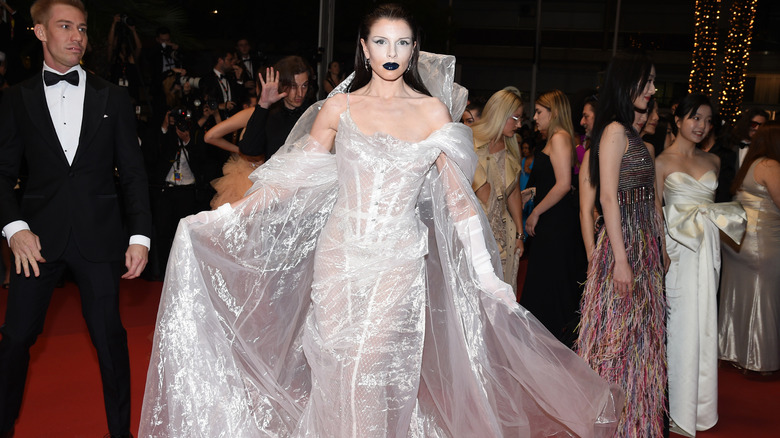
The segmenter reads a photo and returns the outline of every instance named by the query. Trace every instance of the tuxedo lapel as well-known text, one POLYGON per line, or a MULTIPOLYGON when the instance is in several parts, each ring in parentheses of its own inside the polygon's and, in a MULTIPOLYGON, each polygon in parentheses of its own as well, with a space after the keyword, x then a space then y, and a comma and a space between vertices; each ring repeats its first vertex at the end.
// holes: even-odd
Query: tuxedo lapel
POLYGON ((87 76, 82 124, 79 140, 79 144, 73 162, 75 164, 92 144, 92 140, 100 125, 106 117, 106 107, 108 99, 108 89, 97 81, 95 79, 92 74, 87 73, 87 76))
POLYGON ((67 164, 67 158, 64 153, 51 118, 44 91, 43 81, 38 74, 25 83, 21 88, 24 103, 33 126, 31 127, 44 138, 46 143, 54 152, 58 156, 67 164))

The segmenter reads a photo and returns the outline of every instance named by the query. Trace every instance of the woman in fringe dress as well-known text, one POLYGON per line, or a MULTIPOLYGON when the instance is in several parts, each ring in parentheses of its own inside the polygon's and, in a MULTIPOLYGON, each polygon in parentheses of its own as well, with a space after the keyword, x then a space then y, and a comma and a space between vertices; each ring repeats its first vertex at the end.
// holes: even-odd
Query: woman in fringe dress
POLYGON ((622 413, 616 437, 659 437, 663 435, 664 424, 666 375, 665 356, 665 307, 661 245, 662 229, 655 201, 653 158, 633 127, 635 108, 643 110, 654 93, 655 69, 647 55, 618 55, 613 59, 607 72, 605 86, 600 93, 589 163, 590 178, 602 207, 604 222, 598 233, 581 305, 580 332, 576 347, 579 354, 604 378, 623 387, 627 402, 622 413))

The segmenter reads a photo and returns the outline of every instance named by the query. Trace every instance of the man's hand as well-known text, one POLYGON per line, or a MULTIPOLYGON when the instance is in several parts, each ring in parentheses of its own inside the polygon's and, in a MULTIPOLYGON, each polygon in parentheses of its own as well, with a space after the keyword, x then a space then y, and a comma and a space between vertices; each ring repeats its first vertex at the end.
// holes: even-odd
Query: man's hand
POLYGON ((268 109, 273 104, 287 96, 287 92, 279 93, 279 72, 270 67, 266 71, 266 76, 265 81, 262 74, 258 75, 261 85, 261 91, 258 100, 258 104, 263 108, 268 109))
POLYGON ((138 277, 144 269, 148 260, 148 249, 144 245, 136 244, 130 244, 125 255, 127 271, 121 278, 124 279, 133 279, 138 277))
POLYGON ((16 274, 19 275, 23 270, 25 277, 30 277, 30 267, 36 278, 41 274, 37 263, 46 263, 40 252, 41 246, 39 237, 29 230, 22 230, 14 233, 10 240, 10 247, 15 257, 16 274))

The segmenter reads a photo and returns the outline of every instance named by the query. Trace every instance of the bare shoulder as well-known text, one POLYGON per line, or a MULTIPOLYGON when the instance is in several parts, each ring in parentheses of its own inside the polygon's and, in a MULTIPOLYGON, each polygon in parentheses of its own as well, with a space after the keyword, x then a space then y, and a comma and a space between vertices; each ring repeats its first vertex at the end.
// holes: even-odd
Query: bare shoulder
POLYGON ((569 154, 571 149, 573 148, 571 137, 566 131, 562 130, 558 130, 552 135, 548 141, 548 146, 545 147, 545 149, 549 148, 549 154, 560 154, 564 153, 569 154))
POLYGON ((348 97, 346 93, 339 93, 325 100, 321 109, 321 113, 323 111, 337 112, 340 113, 346 111, 347 101, 348 97))
POLYGON ((669 147, 667 147, 658 155, 657 155, 655 159, 656 165, 661 164, 663 164, 675 159, 676 158, 672 157, 673 153, 669 147))
POLYGON ((699 149, 697 149, 697 154, 705 160, 707 161, 710 166, 716 169, 720 169, 720 164, 721 164, 719 156, 713 153, 706 152, 699 149))
POLYGON ((613 121, 605 127, 602 134, 602 138, 611 138, 613 139, 617 137, 622 138, 627 138, 626 129, 623 125, 616 121, 613 121))
POLYGON ((599 142, 599 149, 608 153, 612 152, 621 156, 623 155, 628 145, 628 139, 625 128, 623 125, 617 122, 612 122, 605 127, 599 142))
POLYGON ((657 175, 666 175, 668 172, 671 165, 672 167, 676 159, 669 150, 668 148, 662 151, 659 155, 655 157, 655 166, 657 175))
POLYGON ((757 179, 759 178, 776 179, 780 180, 780 162, 769 158, 765 158, 757 163, 754 169, 754 173, 757 179))
POLYGON ((432 124, 439 127, 452 121, 448 108, 446 106, 442 101, 435 97, 428 96, 421 99, 421 109, 426 113, 432 124))
POLYGON ((317 118, 328 122, 328 125, 337 124, 338 117, 347 109, 347 94, 341 93, 328 98, 323 104, 317 116, 317 118))

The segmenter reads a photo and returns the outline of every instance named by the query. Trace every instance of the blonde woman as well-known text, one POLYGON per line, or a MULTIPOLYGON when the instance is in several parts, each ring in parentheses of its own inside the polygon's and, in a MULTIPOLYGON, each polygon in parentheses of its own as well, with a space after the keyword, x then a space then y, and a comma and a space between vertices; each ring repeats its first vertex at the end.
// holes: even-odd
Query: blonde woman
POLYGON ((555 336, 568 345, 573 344, 579 301, 579 284, 585 280, 586 260, 580 234, 576 201, 571 188, 573 165, 576 159, 570 106, 567 98, 559 89, 541 95, 536 101, 534 119, 540 132, 547 142, 543 149, 536 155, 528 186, 536 188, 535 206, 526 221, 526 230, 532 240, 528 258, 528 269, 522 294, 521 304, 533 313, 555 336))
POLYGON ((502 90, 494 93, 484 108, 481 119, 472 126, 475 148, 478 159, 477 168, 472 186, 486 214, 499 248, 505 281, 517 292, 517 279, 518 261, 524 250, 522 228, 522 204, 518 182, 518 175, 521 171, 519 148, 514 132, 522 120, 523 107, 521 98, 510 91, 502 90))

